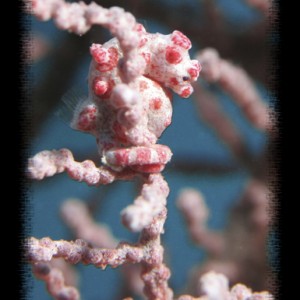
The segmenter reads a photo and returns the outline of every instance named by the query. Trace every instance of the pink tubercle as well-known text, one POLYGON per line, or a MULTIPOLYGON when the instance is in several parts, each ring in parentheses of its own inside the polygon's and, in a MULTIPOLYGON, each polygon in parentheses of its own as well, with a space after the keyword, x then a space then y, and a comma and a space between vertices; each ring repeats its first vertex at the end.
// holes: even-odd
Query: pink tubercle
POLYGON ((95 77, 95 78, 93 81, 93 90, 95 94, 96 95, 100 97, 100 95, 102 99, 106 99, 110 97, 112 90, 115 85, 115 84, 114 80, 110 79, 111 80, 105 81, 101 80, 99 77, 95 77))
POLYGON ((200 64, 197 60, 192 60, 193 67, 189 69, 188 68, 188 72, 192 78, 196 80, 197 79, 202 68, 200 64))
POLYGON ((192 87, 188 87, 184 89, 183 90, 180 95, 181 97, 185 98, 189 97, 192 93, 193 91, 192 87))
POLYGON ((96 129, 96 117, 97 111, 96 107, 90 105, 86 107, 80 112, 80 113, 78 117, 77 124, 76 123, 78 130, 85 131, 92 131, 96 129))
POLYGON ((93 43, 90 48, 90 53, 95 61, 95 62, 100 63, 107 60, 107 49, 103 48, 103 46, 102 45, 93 43))
POLYGON ((117 66, 118 60, 118 52, 116 48, 112 47, 111 47, 107 49, 102 46, 103 45, 97 44, 93 44, 90 48, 90 52, 93 58, 97 64, 96 68, 101 72, 105 72, 110 71, 117 66))
POLYGON ((198 69, 194 68, 192 68, 188 69, 188 71, 189 75, 193 78, 197 78, 199 74, 199 73, 198 69))
POLYGON ((172 37, 171 39, 174 44, 179 46, 187 50, 191 48, 191 41, 181 32, 176 30, 172 33, 172 37))
POLYGON ((93 88, 94 92, 97 96, 101 96, 107 92, 109 84, 107 83, 109 82, 103 81, 99 78, 97 76, 93 81, 93 88))

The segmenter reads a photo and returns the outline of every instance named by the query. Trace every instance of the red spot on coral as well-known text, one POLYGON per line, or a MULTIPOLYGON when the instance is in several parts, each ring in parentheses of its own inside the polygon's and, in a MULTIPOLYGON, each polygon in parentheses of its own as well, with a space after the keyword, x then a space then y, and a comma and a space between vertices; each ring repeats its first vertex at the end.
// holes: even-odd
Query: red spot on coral
POLYGON ((165 57, 168 63, 169 62, 171 64, 177 64, 181 62, 182 61, 182 57, 179 51, 177 51, 175 47, 168 46, 166 49, 166 52, 165 57))
POLYGON ((93 82, 93 89, 94 93, 98 96, 101 96, 102 99, 106 99, 110 97, 112 90, 115 85, 115 83, 112 79, 106 82, 100 80, 99 77, 96 77, 93 82), (101 93, 104 91, 104 92, 102 95, 101 93), (106 88, 106 91, 103 90, 106 88))
POLYGON ((136 150, 136 159, 135 163, 143 165, 149 163, 151 159, 151 150, 148 148, 141 148, 136 150))
POLYGON ((93 81, 93 89, 94 93, 98 96, 101 96, 107 92, 109 84, 108 83, 108 82, 103 81, 98 77, 96 77, 93 81))
POLYGON ((91 131, 96 129, 96 117, 97 111, 96 107, 92 105, 89 105, 83 109, 80 113, 78 117, 77 125, 77 129, 83 131, 91 131))
POLYGON ((127 166, 129 161, 129 149, 118 149, 115 151, 113 151, 115 159, 115 164, 121 166, 127 166))
POLYGON ((140 80, 139 87, 139 91, 142 92, 146 89, 148 89, 148 83, 146 81, 142 80, 141 82, 140 80))
POLYGON ((177 45, 187 50, 191 48, 191 41, 181 32, 176 30, 174 31, 173 31, 171 39, 175 45, 177 45))
POLYGON ((192 88, 188 87, 184 89, 180 95, 181 97, 186 98, 190 96, 192 92, 192 88))
POLYGON ((189 70, 188 68, 188 72, 192 78, 197 78, 199 74, 199 71, 198 70, 194 68, 190 68, 189 70))
POLYGON ((159 110, 161 108, 162 104, 162 100, 159 98, 155 98, 151 100, 150 103, 150 108, 153 110, 159 110))
POLYGON ((130 149, 124 148, 118 148, 120 149, 110 150, 109 151, 109 155, 106 156, 107 161, 112 164, 116 166, 121 166, 123 167, 128 166, 129 161, 129 157, 130 149))
POLYGON ((118 60, 118 52, 116 48, 112 47, 108 49, 107 49, 101 46, 103 45, 97 44, 93 44, 90 48, 90 52, 93 58, 97 64, 97 69, 101 72, 106 72, 111 70, 115 67, 117 66, 118 60))
POLYGON ((138 172, 147 173, 158 173, 162 171, 165 167, 165 165, 163 164, 149 164, 145 165, 135 165, 131 166, 131 170, 132 169, 138 172))
POLYGON ((196 78, 198 77, 201 70, 201 66, 199 62, 196 60, 192 60, 193 66, 192 68, 188 69, 188 73, 190 74, 192 78, 196 78))
POLYGON ((174 86, 178 85, 179 82, 178 81, 175 77, 171 77, 173 78, 170 78, 170 82, 172 86, 174 86))
POLYGON ((95 61, 98 63, 100 63, 106 60, 107 53, 107 49, 103 48, 102 45, 98 44, 92 44, 90 48, 90 53, 95 61))

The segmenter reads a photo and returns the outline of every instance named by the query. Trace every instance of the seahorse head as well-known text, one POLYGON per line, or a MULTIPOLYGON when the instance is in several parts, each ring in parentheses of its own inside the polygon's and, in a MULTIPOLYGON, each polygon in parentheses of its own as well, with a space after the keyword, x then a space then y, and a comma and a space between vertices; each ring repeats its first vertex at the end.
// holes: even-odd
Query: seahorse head
POLYGON ((165 86, 172 89, 176 93, 185 98, 189 97, 193 91, 192 82, 197 81, 201 67, 197 60, 191 60, 188 51, 191 47, 191 42, 184 34, 176 30, 168 35, 164 35, 157 33, 150 36, 151 42, 146 44, 145 50, 149 50, 142 53, 146 60, 147 64, 145 75, 161 83, 165 86))

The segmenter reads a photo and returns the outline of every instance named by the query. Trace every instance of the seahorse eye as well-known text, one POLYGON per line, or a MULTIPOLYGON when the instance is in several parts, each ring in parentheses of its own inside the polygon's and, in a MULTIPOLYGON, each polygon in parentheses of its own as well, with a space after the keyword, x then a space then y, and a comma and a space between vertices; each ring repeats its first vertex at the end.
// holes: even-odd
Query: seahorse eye
POLYGON ((188 81, 190 78, 187 76, 183 76, 182 79, 184 81, 188 81))

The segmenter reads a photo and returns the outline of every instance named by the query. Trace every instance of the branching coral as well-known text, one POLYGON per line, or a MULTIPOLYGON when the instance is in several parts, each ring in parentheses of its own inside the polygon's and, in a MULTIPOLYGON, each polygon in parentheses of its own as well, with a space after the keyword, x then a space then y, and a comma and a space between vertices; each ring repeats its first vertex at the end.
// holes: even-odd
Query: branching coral
POLYGON ((254 85, 244 70, 234 65, 227 61, 220 58, 216 50, 212 49, 203 49, 198 55, 198 59, 203 67, 202 74, 203 78, 209 82, 217 82, 224 90, 230 94, 242 110, 245 115, 252 124, 262 130, 272 130, 272 124, 268 110, 266 106, 263 102, 254 85))
POLYGON ((42 262, 40 263, 35 263, 33 266, 33 272, 38 279, 45 281, 49 294, 55 299, 66 299, 75 300, 79 299, 79 293, 76 288, 69 286, 65 285, 65 280, 63 274, 60 269, 51 266, 49 263, 42 262))
MULTIPOLYGON (((119 243, 115 249, 100 249, 89 247, 85 241, 79 239, 74 242, 60 241, 53 241, 49 238, 45 238, 40 240, 32 238, 28 241, 27 253, 29 261, 33 263, 48 262, 55 258, 61 257, 73 264, 80 262, 87 264, 92 264, 98 267, 104 268, 107 266, 117 267, 126 263, 141 263, 142 267, 141 277, 145 284, 144 291, 145 295, 150 299, 172 299, 172 292, 168 286, 167 281, 170 275, 170 271, 163 263, 163 248, 160 244, 160 236, 163 232, 163 227, 166 216, 166 209, 164 205, 161 206, 159 211, 148 209, 144 209, 137 204, 132 208, 129 206, 123 215, 127 216, 130 229, 137 229, 144 222, 145 216, 148 218, 149 213, 157 213, 151 219, 151 223, 142 228, 141 235, 138 243, 133 245, 126 243, 119 243)), ((160 174, 149 175, 149 184, 144 184, 144 193, 146 198, 148 193, 152 198, 157 194, 156 190, 158 187, 160 196, 165 199, 168 193, 168 187, 160 174)))
POLYGON ((266 262, 266 239, 271 221, 271 217, 270 206, 268 196, 268 189, 260 182, 256 180, 252 180, 247 186, 240 200, 234 209, 228 225, 223 232, 214 231, 207 228, 207 222, 209 213, 204 201, 203 197, 198 191, 191 189, 182 190, 178 198, 178 206, 184 216, 187 223, 189 232, 195 244, 204 249, 208 254, 208 259, 198 267, 194 269, 192 284, 192 290, 202 290, 199 286, 199 277, 211 269, 222 273, 226 275, 230 282, 235 282, 239 279, 251 286, 256 286, 260 288, 267 286, 266 282, 272 278, 266 262))

